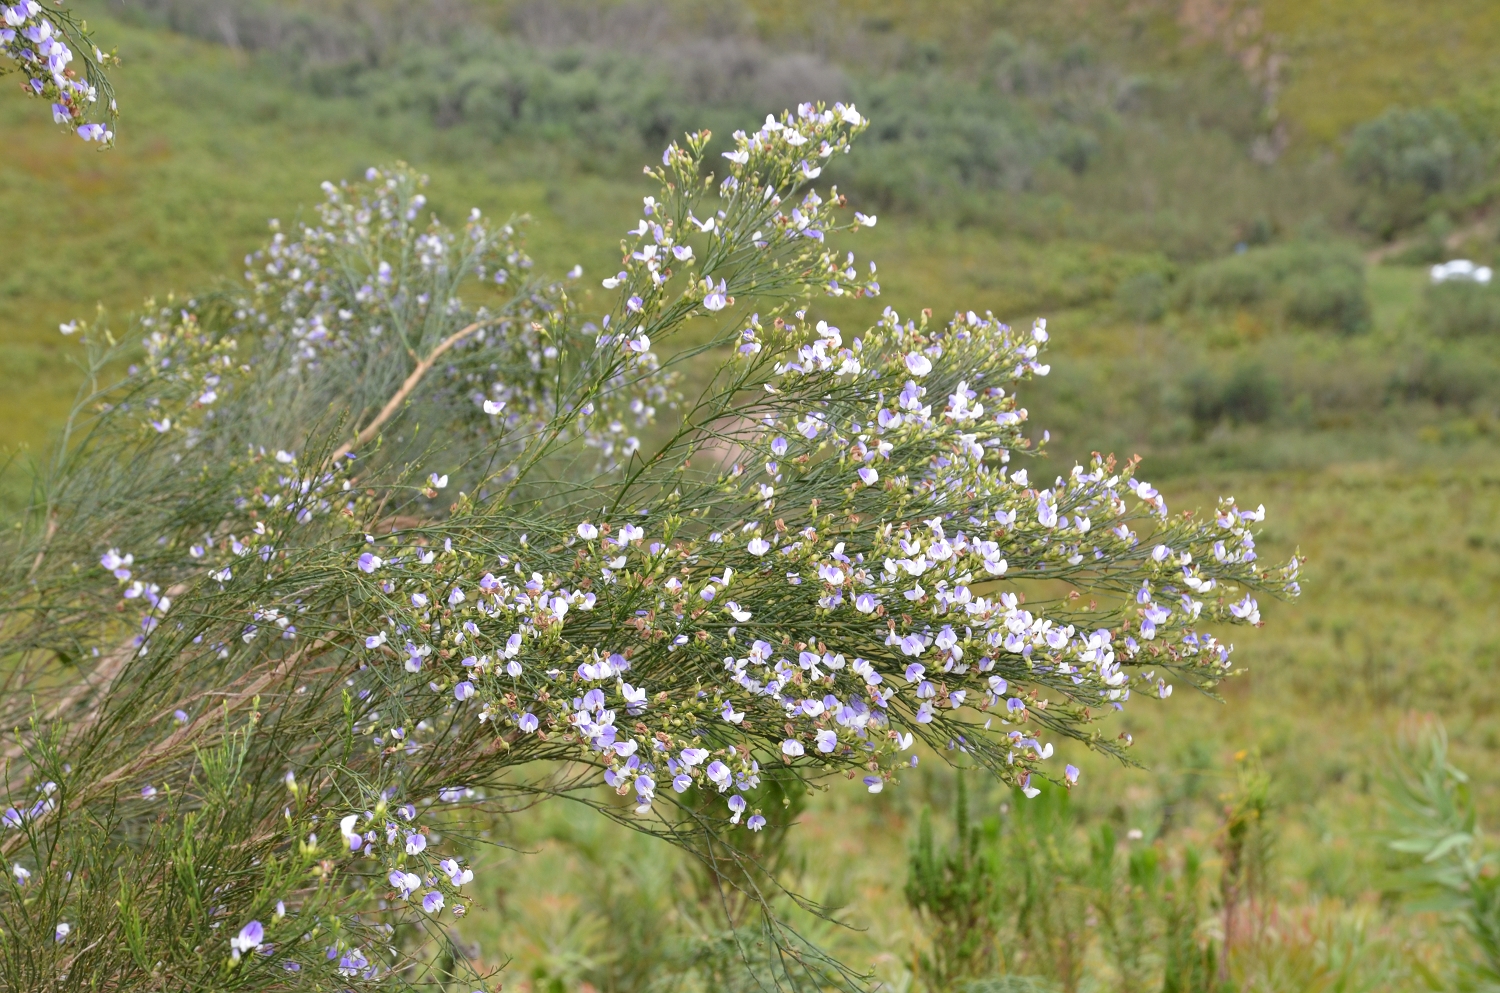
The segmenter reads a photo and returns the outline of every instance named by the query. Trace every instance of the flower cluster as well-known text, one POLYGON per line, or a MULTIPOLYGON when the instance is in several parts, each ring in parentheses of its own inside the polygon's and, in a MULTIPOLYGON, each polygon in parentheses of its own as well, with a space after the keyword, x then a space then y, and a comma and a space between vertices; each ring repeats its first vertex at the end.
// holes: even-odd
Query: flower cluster
MULTIPOLYGON (((1016 391, 1049 371, 1045 322, 1018 331, 985 312, 907 319, 888 307, 874 325, 848 333, 813 312, 818 297, 879 294, 874 271, 831 242, 875 222, 814 182, 867 124, 855 107, 805 106, 735 137, 725 177, 708 174, 706 133, 669 147, 622 251, 608 312, 586 316, 562 282, 534 281, 512 224, 494 231, 476 215, 460 233, 424 220, 420 178, 401 168, 328 189, 320 222, 250 258, 251 293, 154 310, 138 328, 146 361, 97 407, 95 429, 51 499, 58 523, 10 558, 37 564, 14 601, 49 613, 46 625, 16 626, 5 651, 67 653, 95 675, 86 688, 50 701, 55 722, 32 739, 9 805, 18 822, 71 825, 113 798, 118 781, 144 782, 141 819, 162 802, 219 810, 246 844, 225 842, 211 922, 228 968, 325 969, 331 982, 395 974, 383 951, 471 904, 473 873, 448 827, 508 798, 566 794, 682 845, 716 846, 766 827, 770 785, 840 775, 878 794, 926 754, 977 765, 1033 796, 1039 776, 1073 787, 1079 770, 1054 758, 1066 738, 1117 755, 1130 740, 1102 736, 1098 723, 1143 697, 1167 698, 1176 682, 1209 687, 1233 671, 1226 627, 1261 624, 1257 595, 1296 596, 1298 562, 1264 568, 1253 532, 1265 514, 1225 498, 1212 516, 1171 515, 1160 492, 1110 456, 1049 474, 1016 391), (671 377, 704 346, 672 347, 689 323, 707 318, 721 359, 694 404, 677 403, 671 377), (266 925, 268 896, 284 902, 289 923, 266 925), (283 776, 291 802, 264 800, 283 776), (281 928, 302 944, 283 957, 281 928)), ((129 874, 108 872, 77 883, 108 888, 129 874)), ((139 857, 127 839, 112 858, 139 857)))
MULTIPOLYGON (((83 140, 108 145, 114 142, 114 133, 107 124, 87 120, 93 108, 99 104, 103 79, 100 69, 118 60, 89 44, 86 35, 67 13, 48 10, 34 0, 21 0, 9 5, 0 4, 0 53, 11 59, 24 78, 23 89, 27 94, 49 102, 55 123, 69 127, 83 140), (69 44, 69 34, 83 46, 86 75, 81 80, 72 65, 76 54, 69 44)), ((106 94, 106 120, 112 120, 116 112, 114 100, 106 94)))

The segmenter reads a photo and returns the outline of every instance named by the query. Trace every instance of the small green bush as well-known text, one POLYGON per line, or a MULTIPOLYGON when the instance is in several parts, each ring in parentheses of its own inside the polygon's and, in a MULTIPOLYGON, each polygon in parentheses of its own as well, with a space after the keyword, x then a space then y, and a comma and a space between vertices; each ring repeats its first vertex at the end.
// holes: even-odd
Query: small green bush
POLYGON ((1444 338, 1456 338, 1500 335, 1500 290, 1490 285, 1461 281, 1451 281, 1429 286, 1424 296, 1424 312, 1427 329, 1436 336, 1444 338))
POLYGON ((1165 313, 1168 300, 1168 286, 1166 278, 1159 272, 1149 271, 1136 274, 1122 281, 1116 291, 1115 300, 1121 312, 1131 319, 1142 322, 1158 321, 1165 313))
POLYGON ((1348 177, 1366 192, 1355 219, 1361 226, 1386 238, 1421 221, 1431 212, 1433 198, 1460 193, 1482 178, 1484 151, 1453 113, 1441 108, 1393 108, 1353 129, 1342 163, 1348 177))
POLYGON ((1332 242, 1303 241, 1242 252, 1198 267, 1184 280, 1179 303, 1199 311, 1244 308, 1267 308, 1281 320, 1293 324, 1353 333, 1366 329, 1371 321, 1363 260, 1353 248, 1332 242))
POLYGON ((1200 433, 1226 420, 1235 425, 1267 422, 1275 410, 1280 394, 1279 382, 1259 363, 1248 363, 1237 366, 1228 376, 1221 378, 1211 373, 1199 373, 1188 378, 1185 391, 1188 413, 1200 433))
POLYGON ((1480 148, 1455 115, 1441 108, 1398 108, 1390 108, 1377 117, 1356 127, 1352 133, 1344 157, 1345 168, 1355 182, 1383 193, 1412 189, 1428 195, 1451 191, 1464 186, 1476 178, 1480 162, 1480 148))
POLYGON ((1392 378, 1390 392, 1397 398, 1409 401, 1425 401, 1441 407, 1465 409, 1493 390, 1494 370, 1485 363, 1475 361, 1473 356, 1453 354, 1451 350, 1432 348, 1415 355, 1408 365, 1398 370, 1392 378))

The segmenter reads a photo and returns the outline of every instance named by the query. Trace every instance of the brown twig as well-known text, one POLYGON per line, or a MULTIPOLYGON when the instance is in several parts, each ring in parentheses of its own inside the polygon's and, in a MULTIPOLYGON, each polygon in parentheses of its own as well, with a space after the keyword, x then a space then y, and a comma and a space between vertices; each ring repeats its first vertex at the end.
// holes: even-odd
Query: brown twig
POLYGON ((472 323, 456 332, 437 345, 431 353, 419 362, 400 387, 370 423, 360 430, 352 441, 341 446, 330 456, 329 462, 335 462, 373 439, 409 396, 437 359, 456 344, 475 331, 491 322, 481 321, 472 323))

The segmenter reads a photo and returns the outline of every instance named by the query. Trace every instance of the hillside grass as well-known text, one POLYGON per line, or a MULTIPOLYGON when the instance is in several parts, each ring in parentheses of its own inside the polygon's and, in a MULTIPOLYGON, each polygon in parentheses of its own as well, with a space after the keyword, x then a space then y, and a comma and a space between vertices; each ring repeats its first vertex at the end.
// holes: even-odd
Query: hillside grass
MULTIPOLYGON (((1270 301, 1205 310, 1173 296, 1198 262, 1174 257, 1149 237, 1124 240, 1102 183, 1071 199, 1035 199, 1027 209, 1076 213, 1058 236, 1035 237, 954 217, 889 212, 850 246, 881 263, 883 299, 826 306, 830 319, 852 328, 888 304, 903 312, 988 308, 1016 323, 1047 315, 1054 334, 1053 375, 1026 392, 1036 425, 1053 428, 1057 471, 1094 448, 1147 456, 1145 478, 1162 479, 1175 507, 1208 506, 1222 492, 1269 508, 1264 556, 1309 555, 1301 603, 1266 607, 1267 626, 1244 637, 1237 657, 1248 673, 1224 685, 1224 703, 1180 693, 1163 705, 1136 706, 1125 724, 1143 767, 1107 784, 1096 758, 1073 756, 1086 773, 1073 802, 1087 822, 1113 821, 1156 837, 1169 804, 1179 807, 1169 832, 1212 851, 1220 801, 1239 764, 1256 755, 1273 779, 1279 806, 1278 893, 1332 916, 1370 910, 1390 940, 1420 957, 1442 943, 1435 929, 1409 941, 1392 907, 1378 904, 1384 856, 1370 829, 1381 817, 1376 771, 1394 723, 1409 710, 1441 714, 1492 818, 1499 812, 1495 670, 1500 641, 1500 505, 1495 341, 1436 341, 1425 331, 1426 269, 1410 264, 1366 268, 1370 326, 1354 336, 1288 324, 1270 301), (1240 418, 1194 400, 1196 389, 1228 391, 1242 369, 1258 368, 1272 413, 1240 418), (1160 283, 1159 309, 1142 318, 1126 288, 1160 283)), ((572 161, 566 149, 531 141, 492 146, 409 113, 380 115, 356 98, 307 99, 265 63, 216 45, 106 20, 98 25, 127 59, 117 85, 126 115, 120 148, 101 155, 54 131, 29 101, 0 99, 0 362, 0 450, 44 453, 74 397, 73 345, 56 326, 103 306, 117 325, 145 299, 237 280, 242 256, 263 241, 269 216, 289 222, 317 203, 318 185, 400 157, 431 174, 431 206, 450 219, 476 205, 492 215, 530 214, 530 245, 541 269, 584 265, 587 286, 614 269, 616 243, 647 189, 626 170, 572 161)), ((1420 8, 1392 2, 1290 4, 1272 0, 1263 21, 1295 57, 1278 105, 1308 137, 1328 143, 1393 101, 1432 102, 1491 85, 1497 17, 1486 4, 1449 0, 1420 8)), ((543 855, 493 854, 490 911, 463 928, 495 965, 516 954, 512 975, 594 977, 624 966, 607 938, 610 908, 673 914, 681 869, 642 839, 613 856, 610 831, 555 811, 518 818, 508 840, 543 855)), ((855 932, 825 932, 860 965, 897 978, 921 936, 901 897, 906 845, 922 805, 947 810, 952 785, 931 755, 920 773, 877 799, 836 787, 815 799, 795 840, 801 882, 818 897, 871 892, 890 913, 855 932)), ((949 0, 951 17, 917 18, 917 4, 872 1, 844 7, 878 32, 947 41, 953 24, 988 15, 989 5, 949 0)), ((754 9, 775 30, 827 31, 827 6, 759 0, 754 9)), ((1274 182, 1258 179, 1241 186, 1244 218, 1277 212, 1274 182)), ((1181 28, 1162 16, 1143 22, 1147 37, 1178 45, 1181 28)), ((25 482, 13 471, 1 495, 13 506, 25 482)), ((1170 178, 1140 199, 1170 194, 1170 178)), ((1188 177, 1206 199, 1213 185, 1188 177)), ((992 812, 1006 797, 983 797, 992 812)))

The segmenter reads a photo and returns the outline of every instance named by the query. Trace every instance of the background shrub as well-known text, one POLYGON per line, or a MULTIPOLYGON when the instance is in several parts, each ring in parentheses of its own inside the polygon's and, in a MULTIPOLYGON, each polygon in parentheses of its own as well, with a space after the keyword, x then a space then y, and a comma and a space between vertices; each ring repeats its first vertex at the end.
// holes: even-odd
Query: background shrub
POLYGON ((1365 228, 1386 237, 1428 215, 1434 197, 1461 192, 1479 180, 1485 159, 1480 144, 1468 133, 1457 117, 1443 108, 1392 108, 1352 130, 1343 163, 1350 178, 1367 192, 1359 211, 1358 222, 1365 228))
POLYGON ((1424 295, 1424 313, 1428 328, 1434 335, 1445 338, 1456 338, 1474 336, 1492 336, 1500 333, 1500 291, 1490 285, 1459 281, 1429 285, 1424 295))
POLYGON ((1366 291, 1364 261, 1352 247, 1329 241, 1308 240, 1249 250, 1197 267, 1184 282, 1179 298, 1185 306, 1201 310, 1263 307, 1278 319, 1295 324, 1352 333, 1368 328, 1371 313, 1366 291))

